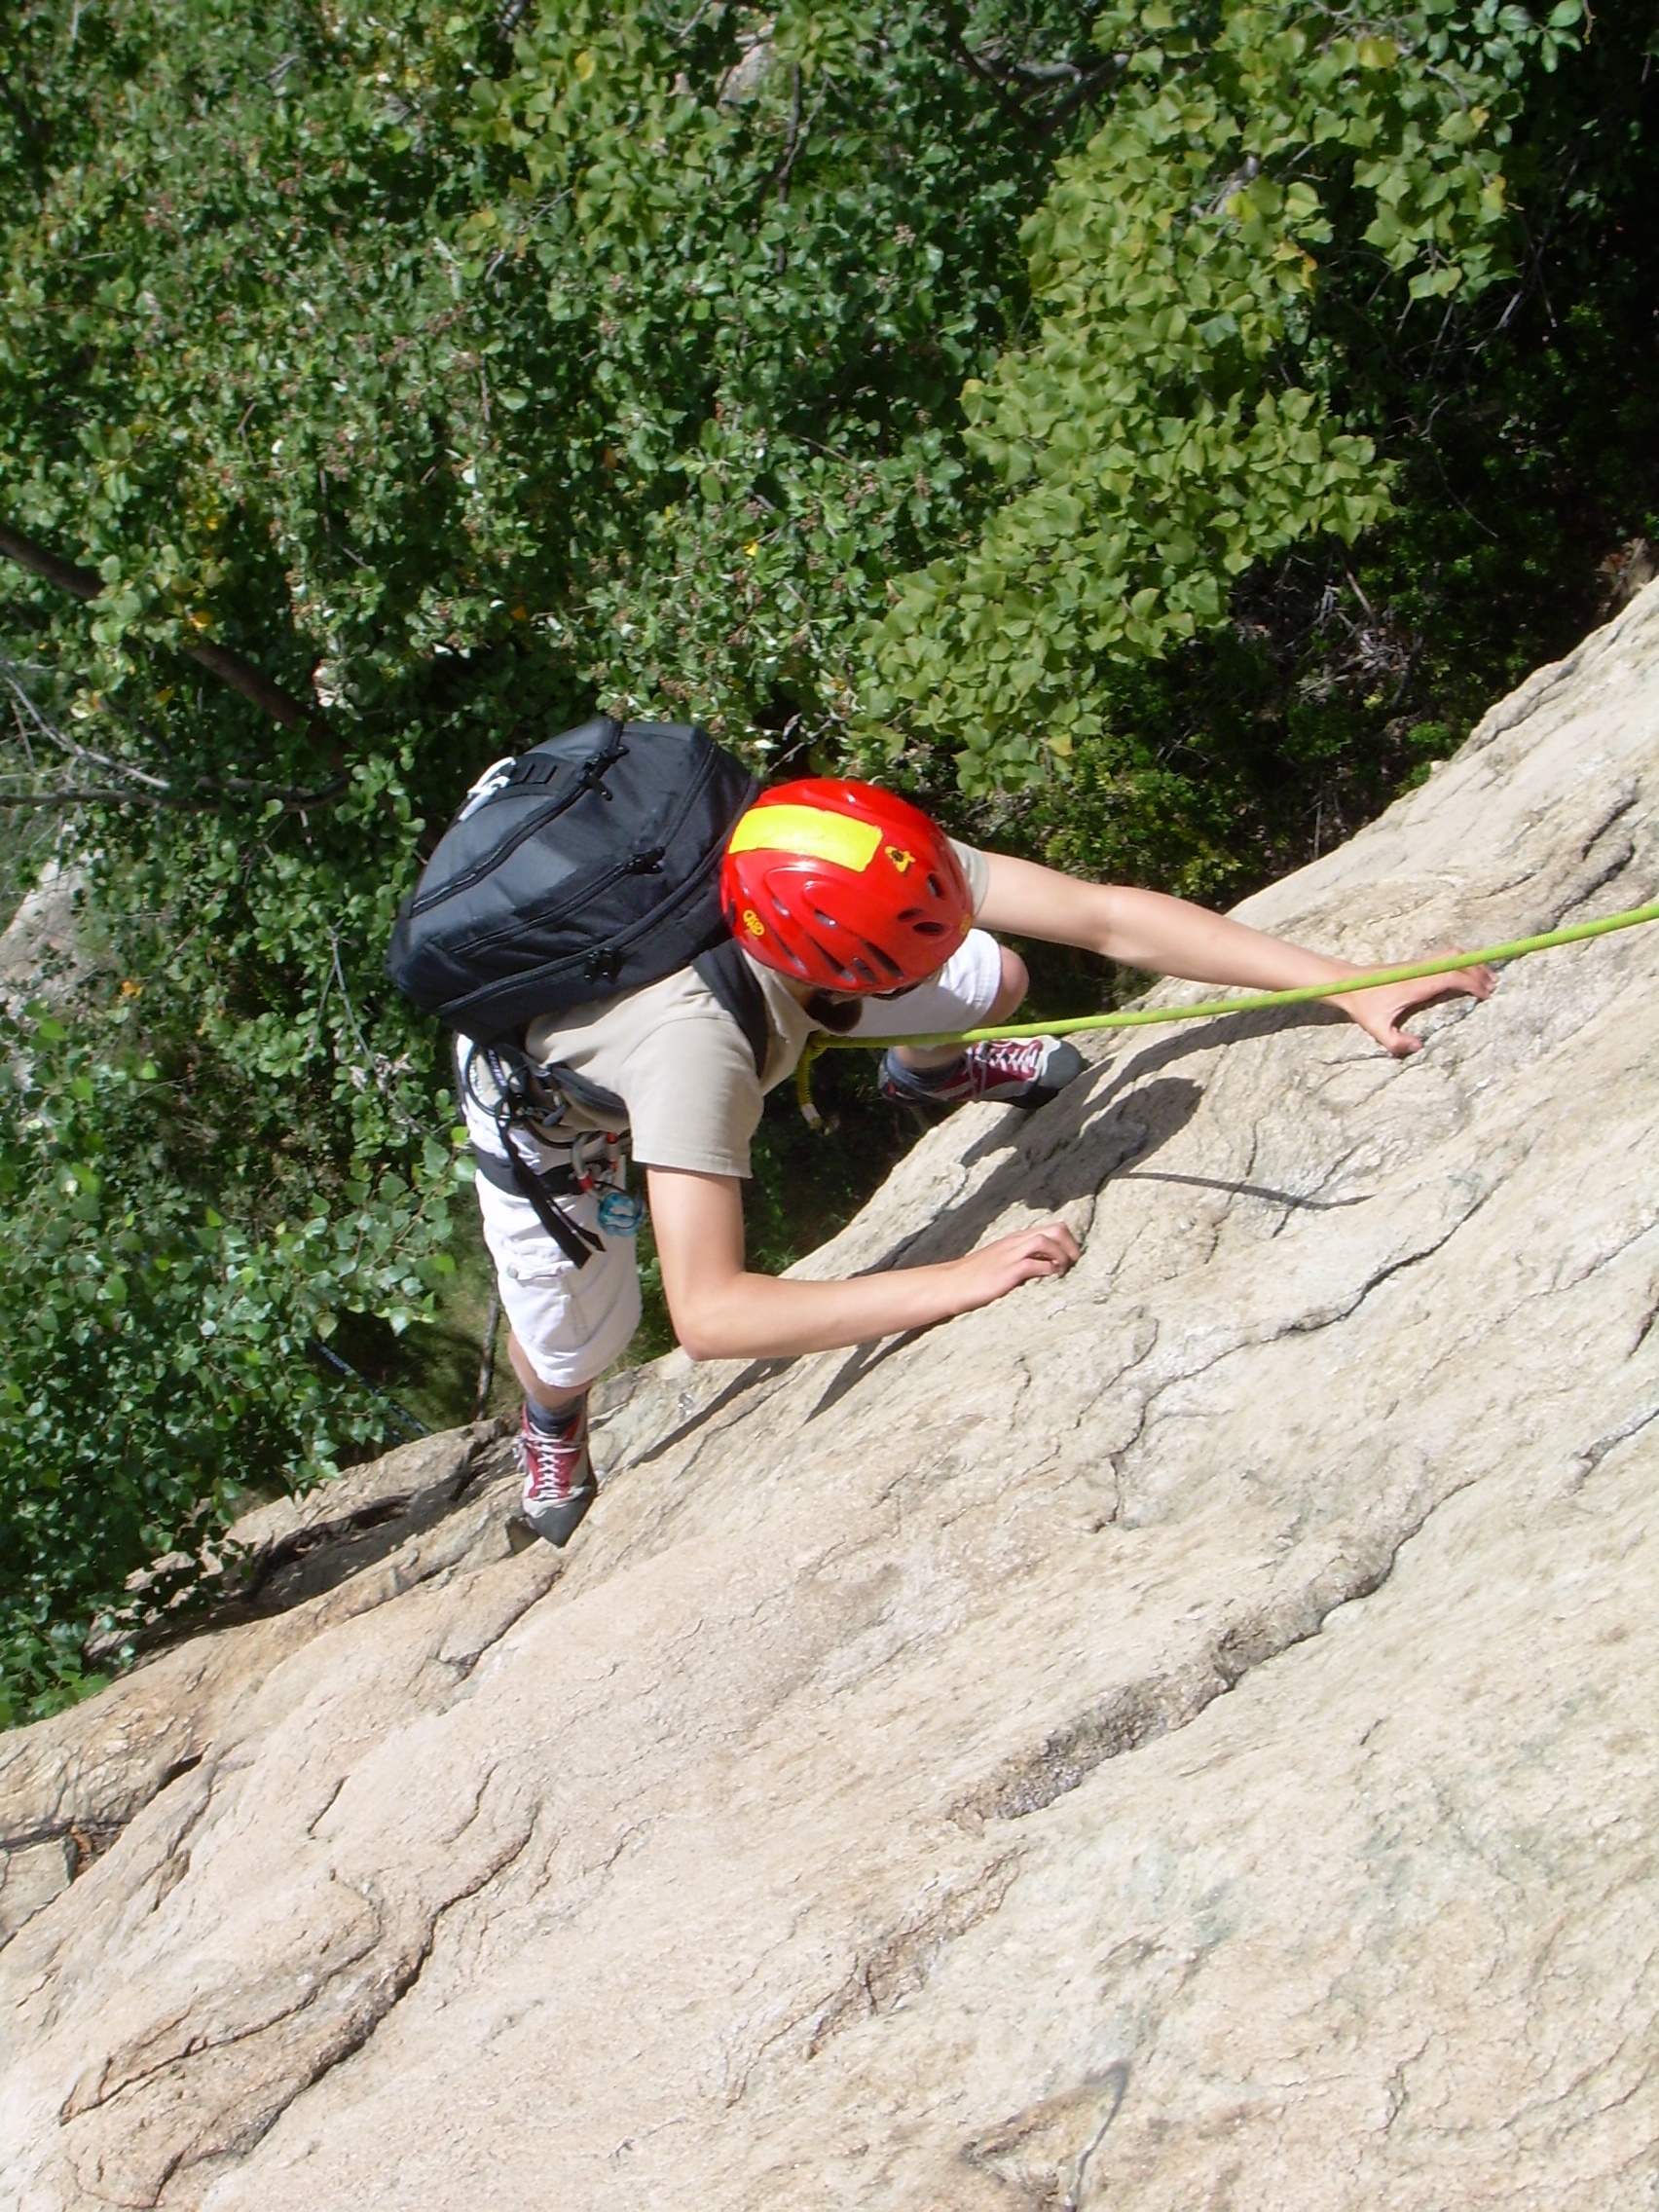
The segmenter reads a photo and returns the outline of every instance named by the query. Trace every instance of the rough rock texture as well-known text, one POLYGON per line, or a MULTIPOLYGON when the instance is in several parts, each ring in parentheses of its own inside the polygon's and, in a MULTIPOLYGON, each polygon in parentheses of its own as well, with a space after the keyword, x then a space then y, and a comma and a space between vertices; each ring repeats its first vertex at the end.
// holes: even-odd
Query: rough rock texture
POLYGON ((84 879, 78 869, 62 870, 55 860, 48 860, 37 883, 24 897, 0 935, 0 1004, 18 1005, 32 996, 52 1001, 66 997, 94 971, 96 960, 80 940, 77 909, 84 879))
MULTIPOLYGON (((24 2212, 160 2205, 229 2211, 893 2207, 895 2212, 1346 2212, 1651 2207, 1659 2188, 1654 1478, 1659 1471, 1659 928, 1511 968, 1491 1004, 1434 1010, 1424 1053, 1395 1065, 1327 1012, 1236 1018, 1129 1041, 1036 1118, 975 1108, 929 1136, 814 1271, 939 1256, 1054 1209, 1087 1237, 1075 1273, 917 1338, 797 1361, 696 1369, 675 1356, 614 1387, 602 1432, 608 1490, 569 1554, 509 1549, 510 1482, 476 1433, 387 1478, 375 1563, 331 1583, 325 1530, 276 1612, 175 1648, 84 1708, 0 1742, 9 1876, 0 2200, 24 2212)), ((1365 958, 1499 939, 1651 900, 1659 886, 1659 587, 1490 716, 1457 759, 1349 845, 1252 903, 1253 919, 1365 958)), ((357 1537, 363 1501, 309 1508, 357 1537)))

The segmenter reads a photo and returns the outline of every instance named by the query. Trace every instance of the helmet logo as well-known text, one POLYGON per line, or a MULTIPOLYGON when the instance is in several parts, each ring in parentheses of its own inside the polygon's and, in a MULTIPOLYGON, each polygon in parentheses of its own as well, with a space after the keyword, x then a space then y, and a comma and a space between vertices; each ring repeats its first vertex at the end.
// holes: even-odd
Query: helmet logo
POLYGON ((765 934, 764 925, 753 907, 744 909, 742 917, 744 927, 753 937, 759 938, 765 934))
POLYGON ((913 854, 895 845, 889 845, 885 847, 886 856, 897 871, 903 874, 914 864, 913 854))

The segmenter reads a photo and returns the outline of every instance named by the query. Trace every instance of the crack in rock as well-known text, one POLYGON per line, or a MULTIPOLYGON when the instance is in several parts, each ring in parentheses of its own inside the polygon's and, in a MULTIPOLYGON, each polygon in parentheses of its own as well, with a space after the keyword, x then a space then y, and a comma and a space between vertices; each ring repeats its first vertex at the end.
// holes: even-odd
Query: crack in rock
POLYGON ((508 1635, 561 1579, 566 1564, 562 1556, 541 1545, 534 1569, 526 1586, 481 1628, 472 1623, 472 1633, 460 1644, 447 1639, 437 1654, 438 1663, 451 1671, 456 1684, 466 1682, 481 1660, 508 1635))
POLYGON ((812 2016, 803 2056, 814 2058, 835 2034, 857 2017, 879 2016, 927 1984, 942 1950, 999 1909, 1015 1878, 1022 1856, 1016 1849, 1002 1852, 968 1881, 947 1890, 943 1896, 894 1928, 861 1955, 839 1988, 812 2016))
MULTIPOLYGON (((172 1785, 202 1765, 203 1753, 199 1751, 173 1761, 162 1774, 153 1790, 121 1818, 100 1819, 88 1815, 71 1815, 42 1822, 0 1835, 0 1872, 14 1857, 55 1844, 63 1846, 63 1878, 60 1889, 71 1885, 114 1846, 134 1818, 172 1785)), ((0 1948, 32 1917, 32 1912, 9 1928, 0 1927, 0 1948)), ((41 1909, 52 1898, 42 1895, 33 1909, 41 1909)), ((201 1810, 185 1826, 193 1825, 201 1810)))
POLYGON ((443 1916, 506 1872, 529 1845, 533 1820, 511 1832, 442 1902, 387 1913, 370 1898, 355 1892, 369 1915, 326 1973, 275 1976, 258 2018, 213 2023, 188 2008, 155 2023, 138 2042, 87 2068, 60 2109, 69 2160, 90 2199, 103 2201, 98 2177, 115 2162, 124 2175, 125 2202, 143 2207, 192 2205, 223 2162, 245 2157, 298 2098, 361 2049, 420 1981, 443 1916))
POLYGON ((1030 2212, 1079 2212, 1088 2167, 1122 2107, 1131 2074, 1127 2062, 1120 2060, 1069 2089, 1027 2107, 968 2144, 962 2155, 967 2163, 989 2171, 1001 2182, 1019 2193, 1030 2212))
POLYGON ((1309 1583, 1238 1618, 1203 1643, 1183 1668, 1119 1686, 1051 1734, 1036 1751, 1013 1761, 953 1809, 951 1817, 975 1829, 987 1820, 1017 1820, 1040 1811, 1082 1785, 1096 1768, 1190 1724, 1216 1699, 1231 1691, 1253 1671, 1318 1634, 1330 1612, 1373 1595, 1389 1578, 1401 1550, 1466 1483, 1451 1488, 1392 1536, 1377 1539, 1339 1559, 1309 1583))

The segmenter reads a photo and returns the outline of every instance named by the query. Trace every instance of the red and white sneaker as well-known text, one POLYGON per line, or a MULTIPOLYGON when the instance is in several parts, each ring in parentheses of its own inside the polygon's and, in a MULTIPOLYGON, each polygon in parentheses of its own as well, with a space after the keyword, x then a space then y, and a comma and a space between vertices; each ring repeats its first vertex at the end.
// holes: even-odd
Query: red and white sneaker
POLYGON ((880 1086, 882 1096, 903 1102, 953 1106, 973 1100, 1010 1103, 1029 1110, 1045 1104, 1083 1072, 1085 1061, 1072 1045, 1052 1038, 988 1040, 968 1046, 959 1061, 931 1079, 903 1066, 891 1050, 883 1057, 880 1086))
POLYGON ((524 1518, 536 1534, 560 1549, 569 1541, 598 1493, 589 1452, 587 1399, 582 1398, 579 1415, 567 1435, 547 1433, 533 1421, 527 1405, 520 1421, 519 1455, 525 1475, 522 1502, 524 1518))

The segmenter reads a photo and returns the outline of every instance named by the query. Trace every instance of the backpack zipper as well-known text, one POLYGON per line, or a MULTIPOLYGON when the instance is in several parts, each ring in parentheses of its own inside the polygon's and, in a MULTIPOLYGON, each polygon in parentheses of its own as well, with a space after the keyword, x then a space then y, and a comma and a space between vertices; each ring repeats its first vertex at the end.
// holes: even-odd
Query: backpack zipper
MULTIPOLYGON (((534 915, 537 927, 548 927, 560 922, 636 869, 633 854, 599 877, 586 880, 577 892, 562 905, 534 915)), ((664 851, 682 826, 714 770, 715 759, 712 755, 682 796, 678 811, 660 834, 664 851)), ((527 917, 517 916, 485 935, 467 939, 465 950, 471 956, 522 930, 527 917)), ((639 926, 615 942, 628 943, 639 930, 639 926)), ((665 909, 659 906, 647 920, 653 923, 665 909)), ((667 906, 679 906, 679 895, 667 906)), ((705 871, 700 866, 697 878, 705 871)))
MULTIPOLYGON (((612 940, 610 948, 623 953, 650 931, 670 922, 705 889, 708 877, 715 870, 721 856, 719 849, 705 860, 671 901, 663 902, 645 920, 612 940)), ((540 983, 553 984, 578 971, 587 955, 579 953, 545 962, 511 980, 519 988, 540 983)), ((494 998, 503 986, 500 978, 479 988, 449 1008, 443 1018, 458 1029, 463 1029, 467 1011, 494 998)), ((615 995, 613 985, 597 984, 587 998, 571 1002, 573 1006, 615 995)))
MULTIPOLYGON (((588 790, 603 789, 603 773, 625 757, 629 749, 621 742, 621 724, 611 744, 590 756, 577 770, 574 788, 536 813, 503 843, 492 849, 487 857, 423 898, 418 896, 410 907, 411 917, 429 911, 433 906, 465 892, 500 865, 529 838, 573 805, 588 790)), ((498 793, 487 794, 484 803, 513 788, 507 783, 498 793)))

